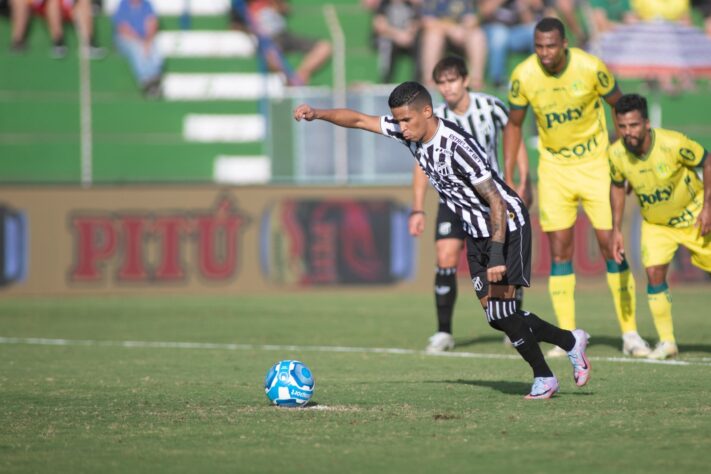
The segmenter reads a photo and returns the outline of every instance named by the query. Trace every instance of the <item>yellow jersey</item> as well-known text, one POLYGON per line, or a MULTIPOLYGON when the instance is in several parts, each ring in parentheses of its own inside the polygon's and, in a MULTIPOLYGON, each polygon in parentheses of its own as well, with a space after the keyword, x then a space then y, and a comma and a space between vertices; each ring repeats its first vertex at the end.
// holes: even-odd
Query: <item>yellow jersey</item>
POLYGON ((601 99, 617 90, 614 78, 600 59, 577 48, 568 48, 567 53, 567 63, 565 69, 557 75, 550 75, 543 67, 534 53, 516 67, 512 73, 508 98, 512 109, 522 109, 531 106, 536 119, 539 136, 538 148, 541 159, 558 164, 578 164, 596 159, 605 159, 605 153, 609 144, 604 107, 601 99))
POLYGON ((610 148, 608 153, 612 183, 621 184, 626 180, 630 183, 638 199, 643 218, 649 223, 679 228, 687 227, 694 224, 703 206, 704 196, 703 182, 699 171, 693 169, 701 166, 706 156, 706 151, 700 144, 677 132, 658 128, 650 131, 652 142, 649 152, 640 157, 628 151, 621 140, 616 141, 610 148))
POLYGON ((643 21, 658 20, 677 21, 688 16, 690 12, 690 0, 631 0, 632 9, 643 21))

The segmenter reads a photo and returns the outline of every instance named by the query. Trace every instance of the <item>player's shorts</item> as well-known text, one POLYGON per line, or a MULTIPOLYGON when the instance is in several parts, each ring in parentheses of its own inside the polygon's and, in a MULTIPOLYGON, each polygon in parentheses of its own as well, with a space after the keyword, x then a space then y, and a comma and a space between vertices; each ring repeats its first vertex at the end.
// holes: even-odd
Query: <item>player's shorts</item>
MULTIPOLYGON (((518 229, 507 232, 506 242, 504 248, 504 256, 507 269, 503 280, 497 284, 530 287, 531 263, 531 232, 530 223, 518 229)), ((467 235, 467 258, 472 282, 478 298, 480 299, 488 295, 489 285, 487 278, 487 269, 489 261, 490 238, 478 239, 467 235)))
POLYGON ((438 208, 435 235, 435 241, 443 239, 453 239, 464 240, 468 235, 464 228, 464 224, 460 217, 451 210, 444 202, 440 201, 438 208))
MULTIPOLYGON (((72 11, 75 4, 75 0, 60 0, 60 8, 63 21, 72 21, 72 11)), ((46 12, 46 0, 31 0, 31 7, 32 11, 39 15, 44 16, 46 12)))
POLYGON ((538 169, 538 185, 539 213, 541 228, 545 232, 567 229, 573 227, 577 218, 578 206, 580 201, 594 229, 608 230, 612 228, 612 219, 610 201, 610 185, 609 166, 607 160, 601 159, 596 159, 585 163, 574 165, 560 165, 541 160, 538 169))
POLYGON ((675 228, 663 225, 649 223, 643 220, 641 228, 641 258, 644 267, 663 265, 670 263, 679 245, 686 247, 690 251, 692 264, 707 272, 711 272, 711 233, 701 237, 699 228, 693 225, 682 228, 675 228))

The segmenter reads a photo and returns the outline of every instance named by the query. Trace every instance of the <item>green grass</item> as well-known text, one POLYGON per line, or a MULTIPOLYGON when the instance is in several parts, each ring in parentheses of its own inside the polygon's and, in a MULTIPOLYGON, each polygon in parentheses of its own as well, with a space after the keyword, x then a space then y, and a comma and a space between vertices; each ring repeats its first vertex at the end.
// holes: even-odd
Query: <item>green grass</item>
MULTIPOLYGON (((494 355, 493 360, 479 357, 436 357, 415 353, 398 354, 318 351, 314 346, 393 347, 420 350, 434 328, 431 295, 396 294, 380 290, 350 292, 292 293, 277 296, 25 299, 0 299, 0 337, 111 341, 179 341, 252 344, 254 348, 228 349, 127 348, 109 345, 64 345, 0 344, 0 472, 372 472, 580 472, 601 473, 708 472, 711 397, 711 327, 707 321, 709 297, 699 288, 674 288, 677 335, 686 365, 617 362, 619 338, 608 295, 591 288, 578 291, 578 323, 592 333, 593 380, 581 390, 574 386, 567 360, 550 361, 561 381, 561 393, 551 401, 529 402, 522 399, 530 385, 529 369, 501 344, 501 336, 487 327, 469 295, 460 297, 455 318, 456 352, 494 355), (317 381, 312 408, 299 410, 270 407, 261 387, 266 371, 276 360, 297 357, 311 366, 317 381)), ((528 291, 525 305, 545 316, 551 312, 545 291, 528 291)), ((653 339, 654 331, 641 294, 638 320, 642 334, 653 339)))

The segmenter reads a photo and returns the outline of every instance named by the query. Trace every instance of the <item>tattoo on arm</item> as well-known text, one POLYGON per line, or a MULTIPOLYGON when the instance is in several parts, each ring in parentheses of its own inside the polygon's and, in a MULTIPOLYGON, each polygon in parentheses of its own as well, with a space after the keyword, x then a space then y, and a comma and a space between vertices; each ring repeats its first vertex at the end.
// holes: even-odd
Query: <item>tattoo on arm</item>
POLYGON ((476 191, 488 202, 490 209, 491 240, 498 242, 505 242, 506 231, 507 227, 507 208, 504 200, 498 191, 492 179, 490 178, 475 185, 476 191))

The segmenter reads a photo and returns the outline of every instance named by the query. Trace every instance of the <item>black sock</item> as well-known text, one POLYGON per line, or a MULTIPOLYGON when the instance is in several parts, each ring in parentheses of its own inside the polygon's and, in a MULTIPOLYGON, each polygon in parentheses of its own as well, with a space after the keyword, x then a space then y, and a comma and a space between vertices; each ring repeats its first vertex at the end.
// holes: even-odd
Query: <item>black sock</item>
POLYGON ((570 351, 574 346, 576 341, 571 331, 565 330, 553 325, 542 319, 533 313, 519 310, 519 312, 531 330, 537 341, 550 343, 558 346, 566 351, 570 351))
MULTIPOLYGON (((536 339, 523 316, 520 312, 515 312, 499 319, 490 319, 489 324, 496 329, 506 333, 513 345, 522 357, 531 367, 533 371, 534 377, 552 377, 553 374, 546 361, 536 339)), ((508 300, 499 300, 499 304, 505 305, 508 300)))
POLYGON ((442 268, 438 267, 436 272, 435 285, 434 289, 438 322, 438 331, 443 332, 452 333, 452 327, 453 311, 457 293, 457 280, 455 267, 447 268, 442 268))

